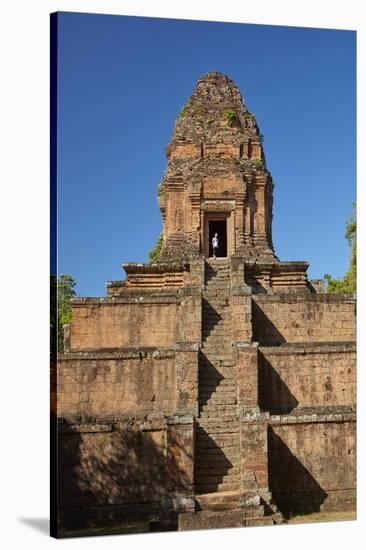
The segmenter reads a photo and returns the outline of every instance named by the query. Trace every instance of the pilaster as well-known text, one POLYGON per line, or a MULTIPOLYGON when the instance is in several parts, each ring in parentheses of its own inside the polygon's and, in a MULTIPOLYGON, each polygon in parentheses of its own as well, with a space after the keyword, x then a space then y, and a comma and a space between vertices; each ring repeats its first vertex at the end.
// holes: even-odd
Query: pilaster
POLYGON ((237 380, 238 402, 238 408, 240 417, 248 411, 259 411, 258 400, 258 342, 239 341, 237 344, 237 380))
POLYGON ((197 342, 181 342, 176 345, 175 365, 176 373, 176 412, 180 415, 188 415, 198 416, 198 358, 199 346, 197 342))

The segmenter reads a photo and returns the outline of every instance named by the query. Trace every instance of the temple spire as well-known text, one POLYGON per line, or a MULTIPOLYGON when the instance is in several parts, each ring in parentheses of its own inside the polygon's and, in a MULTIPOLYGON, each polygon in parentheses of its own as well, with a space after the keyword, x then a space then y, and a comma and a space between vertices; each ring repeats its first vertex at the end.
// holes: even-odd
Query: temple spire
POLYGON ((219 228, 223 245, 221 251, 222 256, 263 257, 275 259, 271 236, 273 189, 272 179, 266 166, 259 127, 253 114, 249 112, 235 83, 229 77, 214 71, 206 74, 198 80, 192 95, 183 107, 177 118, 171 141, 167 148, 168 165, 164 177, 159 186, 159 201, 164 223, 162 259, 202 255, 210 256, 211 236, 214 225, 219 228))

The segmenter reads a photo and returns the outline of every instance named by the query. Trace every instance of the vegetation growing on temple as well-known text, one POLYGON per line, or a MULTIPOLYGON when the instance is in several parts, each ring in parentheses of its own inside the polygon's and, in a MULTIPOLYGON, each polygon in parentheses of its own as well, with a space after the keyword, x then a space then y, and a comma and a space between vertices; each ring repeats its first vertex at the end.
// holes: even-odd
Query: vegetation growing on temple
POLYGON ((150 263, 156 262, 159 258, 160 255, 163 242, 163 234, 161 233, 154 248, 149 252, 149 259, 150 263))
POLYGON ((236 120, 236 116, 235 112, 231 110, 227 110, 225 113, 226 120, 228 125, 231 126, 233 125, 236 120))
POLYGON ((261 170, 263 167, 263 161, 260 159, 254 159, 253 164, 255 169, 257 170, 261 170))

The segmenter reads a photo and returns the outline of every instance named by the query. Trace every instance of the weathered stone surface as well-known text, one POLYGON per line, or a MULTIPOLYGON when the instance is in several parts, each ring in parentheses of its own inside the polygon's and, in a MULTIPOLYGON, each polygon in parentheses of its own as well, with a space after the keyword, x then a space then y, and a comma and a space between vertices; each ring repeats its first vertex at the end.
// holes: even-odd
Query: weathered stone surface
POLYGON ((193 513, 181 514, 179 515, 178 524, 178 528, 180 531, 185 530, 191 530, 219 528, 228 528, 241 527, 244 525, 242 515, 239 510, 228 511, 219 510, 221 511, 206 511, 193 513))
POLYGON ((323 423, 313 422, 299 423, 291 425, 273 425, 269 430, 268 446, 270 487, 275 501, 286 514, 294 514, 336 509, 345 510, 354 508, 356 495, 355 488, 356 479, 355 446, 355 422, 346 422, 341 418, 336 422, 323 423))
POLYGON ((354 344, 309 344, 305 346, 301 344, 291 345, 284 347, 259 347, 259 368, 258 377, 260 388, 259 402, 262 409, 274 412, 286 413, 298 408, 340 406, 353 406, 356 400, 355 368, 356 350, 354 344))
POLYGON ((208 254, 208 221, 221 213, 221 219, 226 221, 228 233, 228 249, 230 254, 240 253, 248 257, 265 257, 274 259, 271 231, 273 182, 266 166, 259 129, 254 116, 248 111, 234 82, 220 73, 212 71, 199 80, 192 96, 185 105, 177 119, 171 142, 167 148, 168 166, 159 187, 159 204, 164 220, 164 237, 162 258, 174 258, 197 255, 201 253, 208 254))
POLYGON ((59 364, 57 390, 58 412, 59 416, 66 416, 76 412, 82 415, 117 414, 121 413, 162 411, 168 414, 173 413, 176 408, 176 371, 174 367, 175 357, 159 357, 152 352, 145 357, 129 357, 118 359, 89 359, 85 357, 81 360, 64 358, 59 364))
POLYGON ((328 296, 320 285, 307 281, 307 262, 280 262, 274 255, 271 232, 273 184, 265 162, 259 130, 233 82, 217 72, 203 76, 177 121, 171 142, 167 149, 168 167, 159 188, 159 203, 165 224, 161 258, 154 264, 124 264, 127 280, 108 283, 106 298, 75 298, 72 302, 72 324, 65 331, 65 350, 52 370, 52 413, 58 416, 58 444, 59 518, 61 526, 104 525, 113 520, 142 518, 150 521, 151 529, 192 529, 279 524, 290 513, 355 508, 355 468, 355 302, 352 296, 328 296), (210 222, 224 222, 227 241, 226 257, 208 258, 210 222))
POLYGON ((253 339, 264 346, 296 342, 346 342, 355 340, 355 301, 353 297, 345 295, 333 295, 323 294, 302 296, 285 294, 280 296, 276 295, 253 295, 253 339))

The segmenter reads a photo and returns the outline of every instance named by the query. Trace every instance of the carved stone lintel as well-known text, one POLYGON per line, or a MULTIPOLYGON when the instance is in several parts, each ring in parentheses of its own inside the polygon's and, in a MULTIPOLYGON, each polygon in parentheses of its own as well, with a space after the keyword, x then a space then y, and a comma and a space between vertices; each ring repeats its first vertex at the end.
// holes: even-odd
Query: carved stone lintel
POLYGON ((235 210, 235 201, 229 201, 215 200, 217 201, 212 201, 208 202, 208 201, 203 202, 202 207, 203 210, 207 212, 231 212, 235 210))

